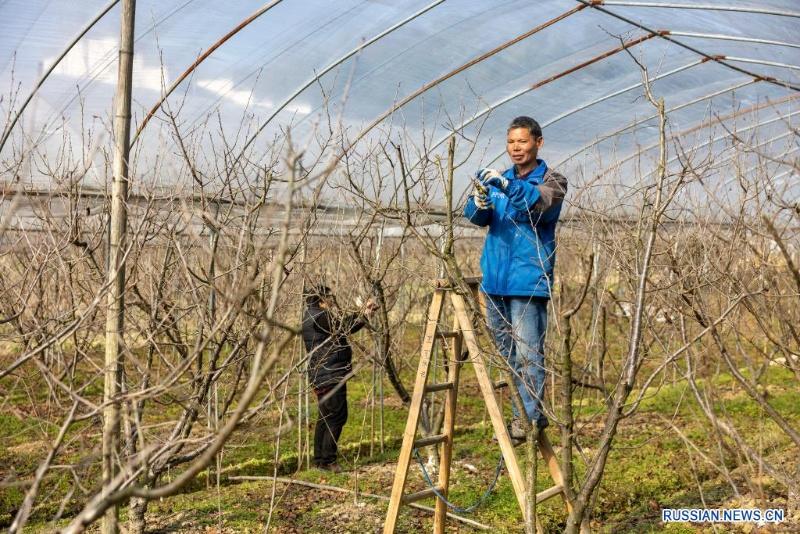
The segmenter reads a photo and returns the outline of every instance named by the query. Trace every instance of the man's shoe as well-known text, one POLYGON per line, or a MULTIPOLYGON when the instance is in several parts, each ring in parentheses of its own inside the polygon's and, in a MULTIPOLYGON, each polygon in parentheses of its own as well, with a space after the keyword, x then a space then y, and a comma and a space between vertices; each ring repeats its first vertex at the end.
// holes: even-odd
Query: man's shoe
POLYGON ((331 472, 332 473, 339 473, 343 471, 342 467, 338 463, 334 462, 329 464, 318 464, 317 467, 322 470, 331 472))
POLYGON ((509 433, 510 437, 514 440, 518 440, 524 442, 527 438, 523 421, 517 418, 513 418, 509 426, 509 433))

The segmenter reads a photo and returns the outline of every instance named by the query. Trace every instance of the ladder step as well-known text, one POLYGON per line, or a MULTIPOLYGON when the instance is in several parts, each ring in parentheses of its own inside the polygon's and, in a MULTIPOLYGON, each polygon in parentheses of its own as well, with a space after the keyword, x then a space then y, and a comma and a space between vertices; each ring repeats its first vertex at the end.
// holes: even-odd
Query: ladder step
POLYGON ((454 385, 453 382, 446 382, 442 383, 426 385, 425 390, 426 393, 435 392, 446 390, 452 390, 454 385))
MULTIPOLYGON (((476 287, 480 284, 482 280, 482 276, 477 276, 475 277, 464 277, 463 279, 466 285, 472 288, 476 287)), ((449 279, 442 278, 436 280, 435 287, 442 289, 452 289, 453 287, 449 279)))
POLYGON ((559 485, 547 489, 540 492, 536 495, 536 502, 539 503, 551 498, 562 493, 563 491, 563 487, 559 485))
POLYGON ((496 382, 493 386, 495 390, 496 390, 508 387, 508 385, 507 381, 503 380, 496 382))
POLYGON ((444 434, 435 435, 419 439, 414 442, 414 448, 420 448, 438 444, 446 441, 448 436, 444 434))
POLYGON ((460 333, 460 331, 446 330, 439 330, 441 331, 437 331, 437 336, 445 338, 453 338, 457 337, 460 333))
POLYGON ((409 494, 403 496, 402 499, 403 504, 408 504, 431 497, 435 497, 435 491, 443 494, 444 492, 441 488, 437 487, 436 490, 433 488, 427 488, 421 491, 409 494))

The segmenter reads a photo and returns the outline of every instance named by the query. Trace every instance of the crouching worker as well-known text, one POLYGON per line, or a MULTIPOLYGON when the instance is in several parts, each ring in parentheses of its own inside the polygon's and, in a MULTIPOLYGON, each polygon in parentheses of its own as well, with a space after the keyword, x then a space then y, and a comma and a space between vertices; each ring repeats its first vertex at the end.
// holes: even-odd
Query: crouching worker
POLYGON ((309 382, 317 398, 319 412, 314 435, 314 452, 313 463, 318 468, 338 472, 340 468, 337 463, 338 441, 348 416, 346 381, 352 371, 352 349, 346 337, 364 327, 377 306, 373 301, 366 302, 364 314, 340 314, 335 298, 328 287, 320 284, 306 293, 302 327, 302 335, 308 359, 309 382))
MULTIPOLYGON (((536 157, 543 141, 541 126, 532 118, 523 116, 513 120, 507 130, 507 153, 514 165, 502 172, 492 169, 480 169, 474 191, 467 201, 463 214, 474 224, 488 228, 481 259, 482 280, 481 289, 486 295, 487 319, 499 351, 507 359, 529 420, 541 429, 549 424, 542 410, 541 401, 545 384, 544 343, 547 324, 547 311, 553 279, 556 247, 555 232, 567 186, 566 178, 549 169, 544 161, 536 157)), ((524 426, 514 405, 514 418, 509 426, 511 437, 516 440, 525 440, 524 426)))

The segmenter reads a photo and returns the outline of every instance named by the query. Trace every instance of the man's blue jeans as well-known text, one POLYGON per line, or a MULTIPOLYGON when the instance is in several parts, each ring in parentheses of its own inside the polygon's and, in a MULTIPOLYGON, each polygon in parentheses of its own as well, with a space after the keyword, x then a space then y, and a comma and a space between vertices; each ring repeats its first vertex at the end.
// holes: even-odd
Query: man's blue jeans
MULTIPOLYGON (((544 344, 547 325, 547 299, 532 297, 505 297, 486 294, 487 320, 499 352, 508 362, 528 416, 531 422, 536 422, 540 429, 546 427, 548 422, 541 409, 545 380, 544 355, 544 344)), ((514 415, 519 415, 516 406, 512 403, 514 415)))

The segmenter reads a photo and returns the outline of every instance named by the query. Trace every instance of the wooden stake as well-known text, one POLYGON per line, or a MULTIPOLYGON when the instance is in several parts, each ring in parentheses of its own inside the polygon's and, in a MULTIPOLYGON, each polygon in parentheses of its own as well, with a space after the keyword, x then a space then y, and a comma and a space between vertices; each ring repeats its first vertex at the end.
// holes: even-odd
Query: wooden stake
MULTIPOLYGON (((109 235, 109 250, 107 279, 110 284, 107 302, 105 357, 104 396, 102 456, 102 478, 104 495, 110 492, 110 484, 115 475, 114 461, 119 444, 119 406, 117 399, 122 368, 121 344, 124 330, 125 240, 127 217, 126 206, 128 183, 132 80, 135 12, 135 0, 124 0, 122 4, 118 74, 118 80, 114 104, 114 143, 113 178, 109 235)), ((118 534, 118 506, 112 506, 105 512, 101 525, 102 534, 118 534)))

